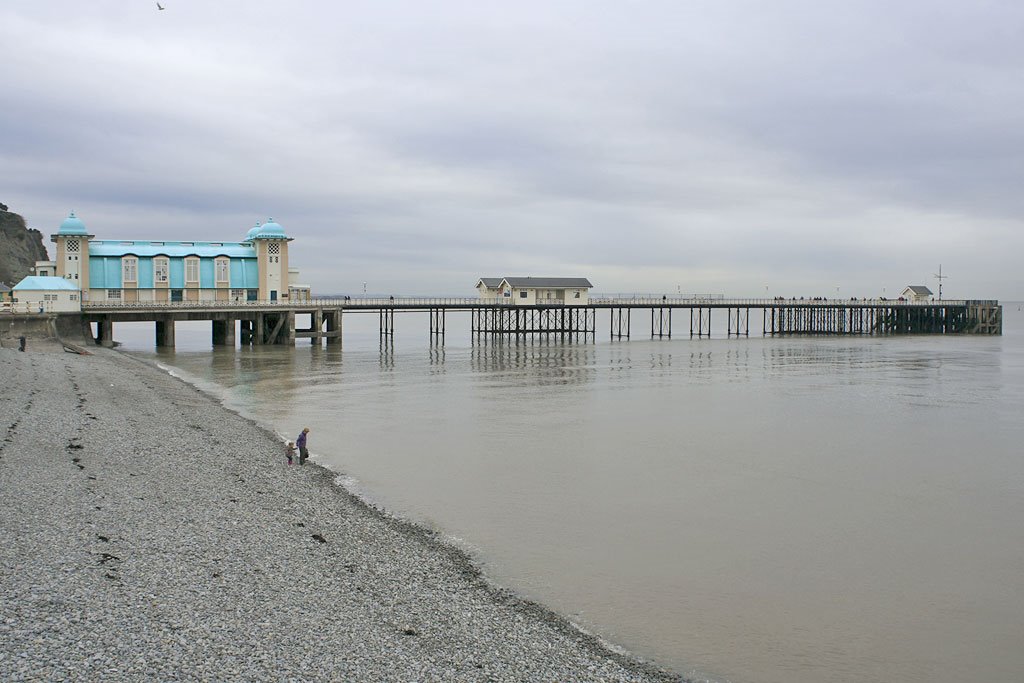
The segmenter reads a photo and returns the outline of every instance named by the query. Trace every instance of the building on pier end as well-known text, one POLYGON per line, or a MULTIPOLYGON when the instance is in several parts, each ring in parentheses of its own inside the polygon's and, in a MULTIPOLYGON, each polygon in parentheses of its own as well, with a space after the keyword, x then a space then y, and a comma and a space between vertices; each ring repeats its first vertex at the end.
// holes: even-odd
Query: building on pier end
POLYGON ((241 241, 121 240, 97 239, 72 212, 51 237, 56 246, 55 261, 36 263, 36 273, 52 274, 64 279, 80 290, 84 301, 104 302, 196 302, 287 301, 293 292, 291 278, 297 279, 297 270, 289 269, 288 244, 292 240, 280 225, 271 219, 250 229, 241 241))
POLYGON ((912 285, 906 287, 901 294, 901 297, 908 301, 916 302, 929 301, 933 295, 932 291, 927 286, 919 285, 912 285))
POLYGON ((593 286, 587 278, 531 277, 506 277, 504 278, 481 278, 476 285, 480 298, 486 301, 505 301, 513 305, 528 306, 558 305, 567 306, 586 306, 589 302, 589 291, 593 286))

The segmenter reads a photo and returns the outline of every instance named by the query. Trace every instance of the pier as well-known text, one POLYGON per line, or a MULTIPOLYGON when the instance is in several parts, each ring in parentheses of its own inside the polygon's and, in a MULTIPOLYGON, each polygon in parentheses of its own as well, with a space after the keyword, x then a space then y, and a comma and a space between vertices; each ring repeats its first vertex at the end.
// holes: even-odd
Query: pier
POLYGON ((540 336, 569 341, 595 341, 598 319, 607 313, 611 340, 623 340, 649 332, 649 338, 711 337, 713 321, 725 321, 725 336, 751 336, 751 321, 755 322, 754 334, 769 336, 802 335, 892 335, 913 334, 1002 335, 1002 309, 997 300, 944 300, 912 301, 881 299, 746 299, 622 296, 592 298, 584 305, 517 305, 511 302, 465 298, 322 298, 299 302, 82 302, 83 326, 98 344, 112 345, 115 322, 153 322, 157 347, 174 347, 176 321, 211 321, 211 342, 216 346, 291 344, 306 338, 314 344, 341 345, 344 315, 378 315, 381 344, 390 344, 396 334, 396 315, 413 312, 429 313, 427 336, 432 344, 444 345, 448 313, 469 313, 474 341, 506 337, 540 336), (297 327, 297 317, 309 317, 309 327, 297 327))

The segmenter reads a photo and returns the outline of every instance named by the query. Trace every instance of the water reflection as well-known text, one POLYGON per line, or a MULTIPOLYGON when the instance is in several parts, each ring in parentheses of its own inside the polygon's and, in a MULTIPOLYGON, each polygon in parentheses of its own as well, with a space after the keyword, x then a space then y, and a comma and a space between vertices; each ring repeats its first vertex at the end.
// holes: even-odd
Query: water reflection
POLYGON ((445 374, 445 349, 443 345, 431 345, 429 351, 429 362, 432 369, 432 374, 445 374))
POLYGON ((470 350, 470 368, 488 381, 514 382, 519 385, 530 384, 542 385, 580 384, 594 381, 598 374, 595 365, 595 349, 590 346, 569 345, 541 340, 533 343, 475 346, 470 350))

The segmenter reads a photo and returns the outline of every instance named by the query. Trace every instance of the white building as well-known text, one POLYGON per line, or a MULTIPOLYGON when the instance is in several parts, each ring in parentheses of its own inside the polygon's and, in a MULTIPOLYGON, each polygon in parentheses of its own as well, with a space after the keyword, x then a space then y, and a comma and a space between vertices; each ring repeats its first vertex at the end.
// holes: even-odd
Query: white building
POLYGON ((539 305, 572 306, 586 306, 589 300, 589 290, 594 286, 585 278, 521 277, 506 277, 504 278, 480 278, 476 287, 482 300, 506 301, 512 305, 534 306, 539 305))
POLYGON ((31 270, 35 275, 44 277, 56 275, 56 261, 36 261, 34 266, 31 270))
POLYGON ((482 300, 495 300, 500 299, 502 295, 498 292, 502 282, 502 278, 481 278, 478 282, 476 287, 482 300))
POLYGON ((299 284, 298 282, 300 275, 298 269, 288 268, 288 294, 290 302, 297 303, 309 302, 311 299, 311 287, 307 284, 299 284))
POLYGON ((933 294, 929 288, 925 286, 907 286, 901 294, 901 298, 914 302, 929 301, 933 294))
POLYGON ((12 288, 13 302, 12 308, 14 312, 32 313, 51 312, 77 312, 81 311, 80 291, 76 286, 64 278, 52 276, 27 276, 12 288))

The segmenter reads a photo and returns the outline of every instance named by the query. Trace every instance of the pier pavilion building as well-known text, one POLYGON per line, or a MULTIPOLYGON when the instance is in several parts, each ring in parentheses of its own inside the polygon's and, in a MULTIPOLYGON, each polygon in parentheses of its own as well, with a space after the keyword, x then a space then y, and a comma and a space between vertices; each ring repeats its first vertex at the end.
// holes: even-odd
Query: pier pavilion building
POLYGON ((305 287, 292 287, 290 279, 297 279, 298 271, 289 268, 288 245, 292 238, 288 237, 283 227, 271 219, 250 229, 243 239, 238 241, 127 240, 96 239, 87 229, 81 219, 72 212, 51 237, 56 249, 54 261, 36 263, 36 272, 63 278, 82 292, 82 300, 98 302, 199 302, 287 301, 294 295, 309 294, 305 287))
POLYGON ((514 305, 527 306, 550 305, 577 306, 587 306, 589 302, 589 291, 593 286, 587 278, 527 277, 507 277, 503 278, 481 278, 476 285, 481 300, 505 300, 514 305))

